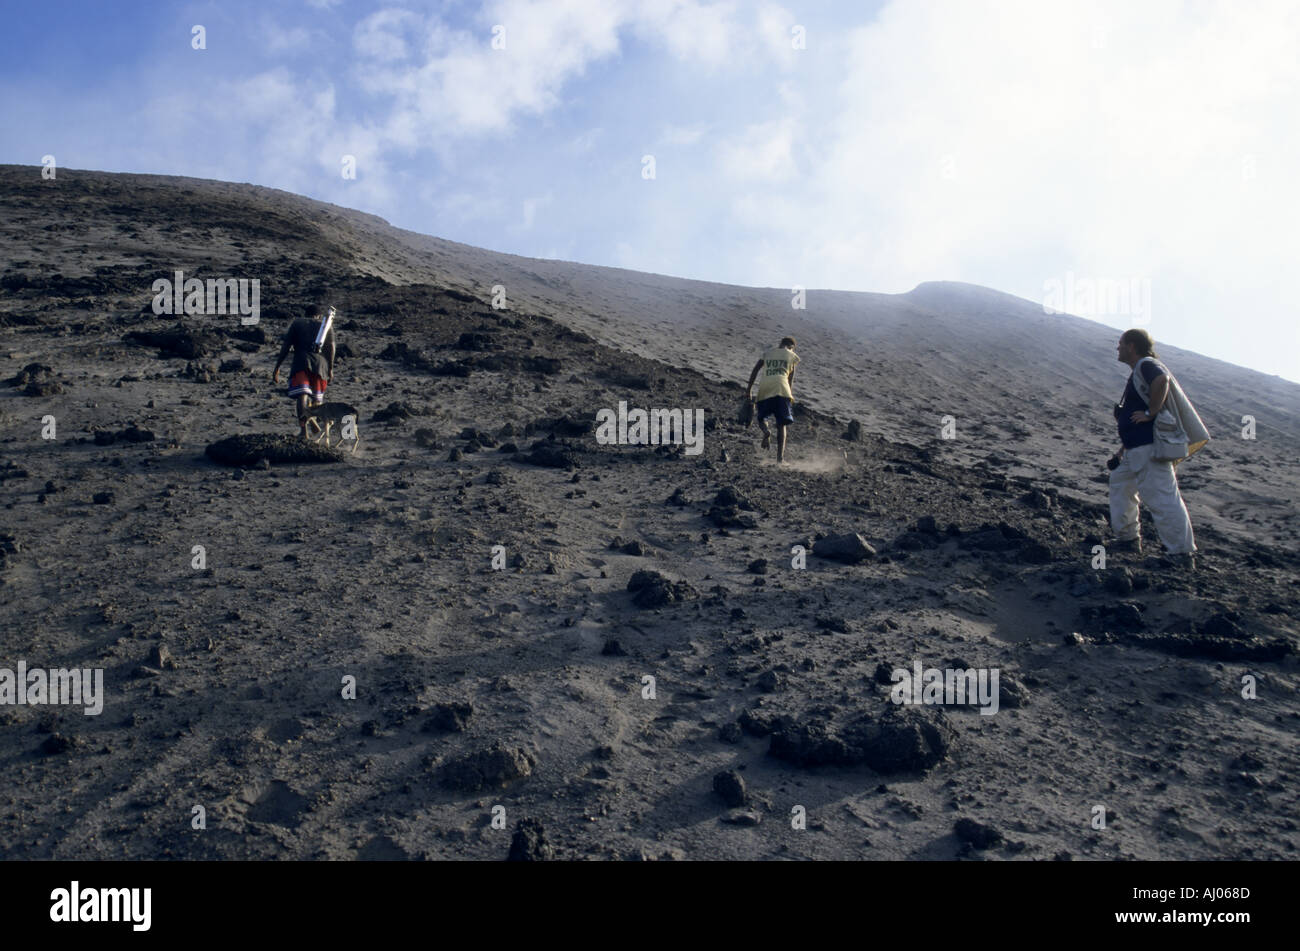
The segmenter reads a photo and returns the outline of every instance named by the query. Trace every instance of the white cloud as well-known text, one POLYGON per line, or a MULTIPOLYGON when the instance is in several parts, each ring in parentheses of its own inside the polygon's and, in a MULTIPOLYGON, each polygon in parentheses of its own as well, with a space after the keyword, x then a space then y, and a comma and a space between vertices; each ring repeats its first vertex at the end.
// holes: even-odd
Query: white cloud
POLYGON ((671 124, 665 125, 661 134, 661 139, 667 146, 687 146, 696 144, 704 135, 707 127, 703 122, 681 126, 671 124))
POLYGON ((770 2, 760 3, 756 16, 756 31, 761 46, 773 60, 787 71, 796 65, 797 57, 807 54, 807 50, 796 50, 792 44, 794 37, 793 28, 798 25, 804 27, 804 42, 808 42, 806 24, 801 24, 796 17, 785 8, 770 2))
POLYGON ((582 133, 569 142, 569 151, 575 154, 583 154, 592 152, 604 131, 600 128, 593 128, 582 133))
POLYGON ((314 41, 312 31, 302 27, 284 28, 269 22, 264 22, 259 32, 268 52, 273 53, 296 52, 310 47, 314 41))
POLYGON ((533 228, 538 210, 551 204, 554 196, 549 193, 545 195, 525 198, 522 204, 522 230, 529 230, 533 228))
POLYGON ((717 150, 720 169, 729 181, 742 183, 790 181, 798 176, 798 169, 792 152, 795 132, 795 123, 790 117, 749 126, 744 131, 738 141, 722 143, 717 150))
MULTIPOLYGON (((742 22, 737 0, 723 0, 709 4, 688 0, 494 0, 483 5, 472 28, 454 30, 436 16, 422 18, 405 11, 386 9, 364 19, 354 31, 354 47, 368 62, 354 74, 359 85, 379 102, 380 123, 396 145, 414 149, 437 141, 509 133, 517 117, 541 115, 564 104, 564 87, 582 77, 590 65, 620 55, 622 34, 629 33, 663 48, 676 59, 706 68, 750 62, 761 46, 756 26, 742 22), (503 49, 492 48, 496 26, 502 27, 503 49)), ((769 4, 762 9, 765 16, 781 18, 785 13, 769 4)))
POLYGON ((374 13, 357 24, 353 32, 353 47, 364 58, 388 62, 406 59, 410 53, 407 35, 419 26, 419 18, 411 12, 395 9, 386 9, 374 13))
POLYGON ((663 44, 675 58, 712 65, 720 65, 748 52, 751 46, 751 39, 738 20, 738 4, 732 0, 723 0, 710 4, 699 3, 694 0, 641 0, 631 6, 633 24, 639 33, 663 44))
MULTIPOLYGON (((869 251, 898 285, 934 276, 934 266, 956 267, 985 255, 991 239, 1021 251, 1050 242, 1107 250, 1106 258, 1148 268, 1179 260, 1191 249, 1217 247, 1214 237, 1242 200, 1241 159, 1244 154, 1295 155, 1296 132, 1277 120, 1297 88, 1295 60, 1273 36, 1286 31, 1246 16, 1229 20, 1223 6, 1190 21, 1177 16, 1180 6, 1156 1, 1134 7, 1102 4, 1103 21, 1091 6, 1024 3, 892 4, 877 21, 847 35, 843 60, 850 65, 835 96, 834 121, 808 154, 807 176, 793 174, 803 138, 789 120, 750 126, 741 141, 719 149, 719 170, 743 180, 785 180, 789 193, 835 214, 821 216, 827 249, 809 250, 816 258, 837 247, 852 255, 869 251), (1105 22, 1105 49, 1092 48, 1093 23, 1105 22), (855 230, 854 221, 871 221, 870 229, 855 230)), ((1274 164, 1257 185, 1295 195, 1298 186, 1274 164)))

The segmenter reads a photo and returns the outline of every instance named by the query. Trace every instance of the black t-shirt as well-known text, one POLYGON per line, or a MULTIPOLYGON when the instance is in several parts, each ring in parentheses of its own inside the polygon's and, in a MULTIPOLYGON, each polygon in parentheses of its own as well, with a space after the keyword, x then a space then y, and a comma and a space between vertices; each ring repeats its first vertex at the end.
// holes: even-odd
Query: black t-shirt
POLYGON ((334 342, 333 326, 326 336, 321 353, 314 353, 315 339, 321 325, 321 321, 298 318, 292 322, 283 339, 288 342, 293 352, 293 359, 290 370, 290 376, 305 369, 323 378, 328 378, 330 374, 329 354, 334 342))
MULTIPOLYGON (((1148 405, 1141 398, 1130 375, 1120 404, 1116 406, 1114 412, 1122 445, 1127 449, 1152 444, 1154 440, 1153 422, 1135 423, 1131 422, 1131 414, 1137 411, 1148 412, 1148 405)), ((1152 381, 1165 371, 1153 361, 1147 360, 1140 365, 1143 376, 1149 387, 1152 381)))

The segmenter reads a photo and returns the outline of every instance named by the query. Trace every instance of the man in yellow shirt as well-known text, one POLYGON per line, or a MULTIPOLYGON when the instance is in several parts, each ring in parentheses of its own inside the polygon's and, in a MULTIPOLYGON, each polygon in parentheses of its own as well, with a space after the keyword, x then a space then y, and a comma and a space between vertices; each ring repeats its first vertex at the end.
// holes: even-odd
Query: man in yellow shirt
POLYGON ((791 386, 794 376, 795 368, 801 360, 794 351, 796 343, 793 337, 784 337, 778 346, 763 353, 754 367, 748 383, 748 390, 751 400, 755 380, 760 378, 756 416, 763 435, 762 448, 767 449, 770 445, 771 434, 766 424, 766 418, 770 416, 776 417, 778 462, 783 462, 786 443, 787 426, 793 423, 792 403, 793 399, 791 386))

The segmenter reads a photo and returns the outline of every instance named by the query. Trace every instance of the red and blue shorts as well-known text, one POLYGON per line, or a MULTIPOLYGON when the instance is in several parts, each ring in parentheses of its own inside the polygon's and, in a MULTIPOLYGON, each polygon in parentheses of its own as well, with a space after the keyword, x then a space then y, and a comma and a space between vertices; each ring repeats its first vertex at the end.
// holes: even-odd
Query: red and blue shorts
POLYGON ((324 401, 324 397, 327 381, 321 377, 309 371, 305 370, 292 374, 289 382, 288 395, 291 399, 304 394, 311 397, 316 405, 321 405, 324 401))

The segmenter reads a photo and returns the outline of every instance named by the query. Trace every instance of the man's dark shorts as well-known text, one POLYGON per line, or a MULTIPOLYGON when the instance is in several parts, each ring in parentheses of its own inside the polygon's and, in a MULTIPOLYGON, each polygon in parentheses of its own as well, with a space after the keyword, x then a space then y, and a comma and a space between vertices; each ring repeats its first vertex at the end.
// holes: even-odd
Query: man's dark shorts
POLYGON ((762 420, 775 415, 778 425, 788 425, 794 422, 791 399, 779 396, 773 396, 757 403, 757 419, 762 420))

